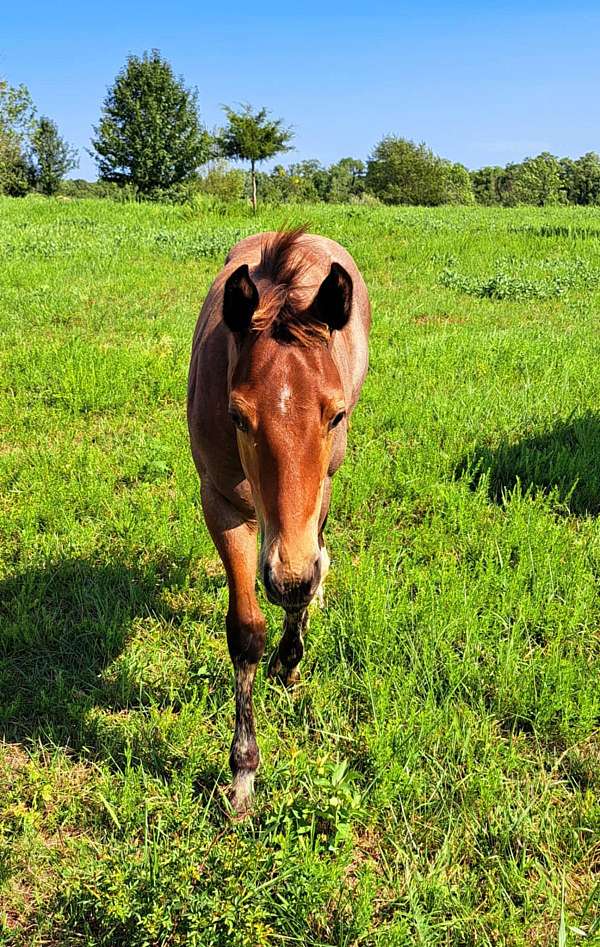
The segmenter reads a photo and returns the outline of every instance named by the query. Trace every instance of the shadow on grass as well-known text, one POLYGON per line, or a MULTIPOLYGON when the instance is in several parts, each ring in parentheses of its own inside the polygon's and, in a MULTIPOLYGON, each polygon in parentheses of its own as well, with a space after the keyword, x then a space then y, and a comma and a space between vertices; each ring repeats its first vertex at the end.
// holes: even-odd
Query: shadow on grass
POLYGON ((467 477, 474 490, 485 477, 488 481, 488 495, 493 502, 502 503, 507 495, 519 484, 523 493, 540 493, 553 497, 559 511, 580 516, 600 514, 600 416, 589 412, 577 417, 573 417, 514 443, 503 441, 495 448, 484 445, 477 446, 473 452, 461 460, 455 471, 456 478, 467 477))
MULTIPOLYGON (((135 618, 156 614, 174 624, 179 619, 159 597, 163 587, 182 584, 187 573, 188 563, 166 569, 159 564, 152 564, 145 570, 124 562, 101 563, 83 559, 68 559, 26 571, 0 582, 0 739, 12 742, 40 742, 45 745, 67 747, 85 758, 103 757, 120 764, 127 754, 126 731, 114 735, 110 745, 98 740, 89 713, 97 707, 113 710, 115 698, 114 689, 102 679, 102 673, 123 650, 135 618)), ((140 754, 141 761, 155 772, 170 768, 158 745, 146 747, 140 754)), ((211 588, 215 581, 206 576, 206 586, 211 588)))

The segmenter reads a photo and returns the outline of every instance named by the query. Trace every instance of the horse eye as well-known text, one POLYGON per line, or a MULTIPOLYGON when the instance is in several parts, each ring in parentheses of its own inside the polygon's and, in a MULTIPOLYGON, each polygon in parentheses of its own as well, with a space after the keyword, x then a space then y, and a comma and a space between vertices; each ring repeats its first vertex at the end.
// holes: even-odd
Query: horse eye
POLYGON ((334 417, 330 423, 330 429, 335 428, 341 421, 344 417, 346 412, 345 411, 341 411, 334 417))
POLYGON ((233 411, 229 413, 230 419, 236 428, 242 432, 247 432, 248 428, 248 425, 246 421, 239 413, 233 411))

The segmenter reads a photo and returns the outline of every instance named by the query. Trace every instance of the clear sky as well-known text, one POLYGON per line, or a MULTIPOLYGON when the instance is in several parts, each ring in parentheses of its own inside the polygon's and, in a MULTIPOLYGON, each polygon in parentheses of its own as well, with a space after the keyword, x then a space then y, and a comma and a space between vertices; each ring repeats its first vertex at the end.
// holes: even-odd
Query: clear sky
POLYGON ((379 0, 306 2, 182 2, 175 0, 89 3, 73 0, 14 2, 0 0, 0 72, 13 84, 26 83, 40 112, 55 119, 63 135, 80 150, 81 165, 75 176, 95 177, 95 164, 85 152, 107 88, 128 55, 157 47, 189 85, 197 86, 202 119, 212 129, 222 121, 221 105, 245 102, 269 108, 296 128, 296 150, 283 158, 290 161, 314 157, 327 164, 345 156, 365 158, 382 134, 392 133, 425 142, 439 154, 472 167, 504 163, 547 150, 563 157, 600 149, 600 2, 485 2, 401 4, 379 0))

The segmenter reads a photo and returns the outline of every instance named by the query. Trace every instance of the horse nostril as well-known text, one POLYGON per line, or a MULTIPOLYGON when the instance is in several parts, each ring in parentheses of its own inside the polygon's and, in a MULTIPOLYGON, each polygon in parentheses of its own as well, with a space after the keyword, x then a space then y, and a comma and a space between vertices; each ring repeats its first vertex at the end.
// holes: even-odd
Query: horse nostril
POLYGON ((299 598, 302 599, 311 594, 313 585, 313 580, 311 579, 300 581, 298 588, 299 598))

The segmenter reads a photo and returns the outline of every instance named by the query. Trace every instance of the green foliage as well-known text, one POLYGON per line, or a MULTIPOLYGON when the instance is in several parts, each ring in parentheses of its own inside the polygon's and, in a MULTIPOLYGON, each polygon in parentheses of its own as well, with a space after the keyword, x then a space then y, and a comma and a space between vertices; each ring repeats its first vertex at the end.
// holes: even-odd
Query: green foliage
POLYGON ((489 206, 498 205, 502 203, 502 184, 505 174, 504 168, 497 166, 488 166, 471 172, 471 178, 474 196, 477 203, 482 205, 489 206))
POLYGON ((254 111, 250 105, 246 104, 237 112, 229 107, 224 108, 228 124, 222 132, 219 141, 220 147, 225 157, 257 163, 268 159, 280 153, 290 150, 293 133, 291 129, 284 127, 282 119, 269 119, 268 110, 264 108, 254 111))
POLYGON ((120 202, 127 202, 135 199, 136 192, 132 185, 119 185, 115 183, 101 180, 92 182, 82 179, 67 179, 62 181, 59 186, 59 194, 65 197, 82 199, 89 198, 100 198, 120 202))
POLYGON ((154 236, 155 243, 174 260, 185 260, 203 257, 224 258, 233 245, 252 232, 251 228, 239 229, 228 227, 221 227, 217 229, 203 227, 196 233, 188 233, 180 234, 167 230, 158 231, 154 236))
POLYGON ((364 191, 364 179, 366 167, 362 160, 346 157, 329 167, 328 172, 329 180, 327 194, 327 200, 332 203, 346 203, 360 198, 364 191))
POLYGON ((229 107, 224 107, 227 123, 219 138, 219 147, 222 154, 226 157, 250 162, 252 183, 252 201, 255 212, 257 203, 256 186, 256 164, 282 153, 291 150, 292 130, 284 126, 282 119, 270 119, 268 110, 264 107, 255 111, 247 103, 237 112, 229 107))
POLYGON ((378 143, 368 161, 365 182, 366 189, 387 204, 411 204, 433 206, 448 203, 473 203, 473 195, 469 174, 462 165, 455 165, 438 157, 423 143, 419 144, 399 137, 387 136, 378 143))
POLYGON ((204 175, 199 179, 198 190, 202 193, 208 195, 226 203, 243 201, 246 185, 246 174, 242 170, 230 168, 225 160, 218 160, 213 162, 204 175))
POLYGON ((471 178, 467 169, 462 164, 458 163, 444 162, 442 170, 444 177, 444 199, 443 203, 468 205, 475 203, 471 178))
POLYGON ((491 276, 484 277, 461 274, 451 267, 445 269, 440 278, 443 285, 477 297, 499 300, 549 299, 561 296, 576 287, 594 290, 600 283, 600 270, 585 260, 575 258, 567 262, 551 260, 541 261, 538 265, 536 275, 528 275, 532 268, 522 262, 508 261, 501 261, 498 270, 491 276))
POLYGON ((181 79, 176 78, 169 63, 155 50, 140 57, 130 56, 105 98, 102 115, 92 143, 101 179, 134 186, 144 196, 156 189, 167 189, 195 176, 199 167, 209 156, 209 138, 199 121, 196 93, 187 89, 181 79))
POLYGON ((317 202, 323 200, 326 189, 326 171, 318 161, 309 160, 290 165, 287 169, 282 165, 276 165, 270 174, 259 174, 257 178, 258 193, 263 201, 273 204, 288 203, 317 202))
POLYGON ((600 204, 600 155, 594 152, 589 152, 575 160, 569 159, 561 159, 560 163, 561 169, 561 177, 566 199, 569 203, 583 205, 595 205, 600 204))
POLYGON ((497 167, 487 167, 470 172, 476 201, 481 204, 512 206, 519 204, 532 204, 540 206, 564 203, 587 205, 600 203, 600 156, 591 152, 575 160, 568 158, 558 159, 545 151, 536 157, 526 159, 521 163, 508 164, 505 168, 497 167))
POLYGON ((286 168, 281 165, 276 165, 270 174, 259 174, 257 178, 258 191, 263 201, 274 204, 310 202, 349 203, 359 200, 364 193, 364 164, 359 159, 345 158, 327 168, 315 160, 308 160, 292 164, 286 168))
POLYGON ((543 152, 535 158, 528 158, 519 165, 509 165, 506 170, 510 178, 510 203, 525 203, 542 206, 562 203, 563 198, 561 167, 557 158, 547 152, 543 152))
POLYGON ((31 135, 31 173, 34 186, 45 195, 52 195, 58 192, 60 183, 67 173, 78 165, 76 151, 72 148, 60 137, 56 123, 43 115, 37 123, 31 135))
MULTIPOLYGON (((327 538, 332 557, 323 610, 313 612, 300 685, 289 693, 258 672, 254 701, 262 756, 254 814, 242 825, 228 822, 221 804, 234 711, 232 674, 224 626, 227 607, 226 580, 199 511, 197 478, 189 453, 184 406, 190 342, 198 308, 231 243, 248 233, 290 224, 290 207, 261 207, 256 220, 248 207, 199 195, 187 205, 36 198, 0 201, 0 822, 0 943, 13 947, 275 947, 285 944, 313 947, 519 947, 596 944, 600 935, 596 838, 600 835, 600 644, 600 437, 597 315, 600 304, 597 207, 433 208, 305 204, 291 215, 347 246, 364 273, 373 303, 371 366, 352 424, 348 455, 336 478, 327 538)), ((281 632, 282 613, 265 602, 270 650, 281 632)))
POLYGON ((35 112, 29 92, 25 86, 13 87, 4 79, 0 79, 0 194, 7 194, 13 196, 20 196, 27 192, 29 185, 26 146, 28 137, 33 127, 35 112))

